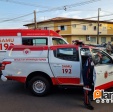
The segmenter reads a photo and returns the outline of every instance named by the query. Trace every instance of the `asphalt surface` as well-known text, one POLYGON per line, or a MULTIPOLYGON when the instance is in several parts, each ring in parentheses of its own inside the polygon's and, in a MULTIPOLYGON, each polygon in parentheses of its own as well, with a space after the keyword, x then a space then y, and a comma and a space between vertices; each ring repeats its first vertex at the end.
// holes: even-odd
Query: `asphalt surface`
MULTIPOLYGON (((38 97, 34 96, 25 88, 24 84, 23 84, 13 81, 2 82, 0 79, 0 112, 91 112, 91 110, 85 109, 83 103, 83 92, 81 87, 73 88, 69 89, 59 88, 54 88, 50 94, 48 96, 44 97, 38 97)), ((110 104, 104 103, 105 104, 100 103, 98 104, 94 101, 92 101, 92 105, 93 105, 95 109, 94 108, 93 112, 113 112, 113 103, 108 103, 110 104)), ((111 91, 113 91, 113 89, 108 90, 111 91)))

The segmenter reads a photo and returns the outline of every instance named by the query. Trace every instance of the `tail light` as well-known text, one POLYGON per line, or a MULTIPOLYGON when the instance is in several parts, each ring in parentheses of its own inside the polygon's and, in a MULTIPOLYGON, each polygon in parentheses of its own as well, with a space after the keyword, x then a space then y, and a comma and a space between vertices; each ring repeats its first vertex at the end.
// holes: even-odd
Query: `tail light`
POLYGON ((9 64, 11 64, 11 61, 4 61, 3 60, 1 69, 4 70, 6 65, 9 64))

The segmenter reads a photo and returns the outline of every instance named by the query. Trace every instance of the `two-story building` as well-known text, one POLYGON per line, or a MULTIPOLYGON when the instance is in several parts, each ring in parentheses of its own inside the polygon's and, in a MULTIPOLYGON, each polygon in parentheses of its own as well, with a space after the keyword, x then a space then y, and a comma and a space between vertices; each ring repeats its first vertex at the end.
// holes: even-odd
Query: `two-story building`
MULTIPOLYGON (((96 20, 77 19, 71 18, 59 17, 55 17, 57 18, 54 18, 38 22, 37 23, 37 28, 40 29, 50 29, 55 31, 60 30, 60 35, 61 35, 70 43, 72 43, 73 40, 82 40, 84 43, 89 44, 97 44, 97 38, 98 36, 98 41, 100 45, 101 43, 110 41, 113 42, 113 22, 105 21, 99 21, 99 22, 96 20), (99 31, 98 28, 98 24, 99 26, 99 31)), ((30 29, 33 29, 35 24, 34 23, 31 23, 23 25, 26 26, 30 29)))

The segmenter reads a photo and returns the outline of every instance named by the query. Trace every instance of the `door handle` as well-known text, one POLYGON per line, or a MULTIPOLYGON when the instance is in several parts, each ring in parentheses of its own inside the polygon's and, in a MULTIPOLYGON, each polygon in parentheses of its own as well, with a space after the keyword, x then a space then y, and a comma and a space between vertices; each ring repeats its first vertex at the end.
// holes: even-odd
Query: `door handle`
POLYGON ((98 71, 98 73, 102 73, 102 71, 98 71))
POLYGON ((97 74, 102 74, 103 72, 102 71, 98 71, 97 74))
POLYGON ((56 67, 60 67, 62 66, 58 64, 56 64, 52 66, 56 67))

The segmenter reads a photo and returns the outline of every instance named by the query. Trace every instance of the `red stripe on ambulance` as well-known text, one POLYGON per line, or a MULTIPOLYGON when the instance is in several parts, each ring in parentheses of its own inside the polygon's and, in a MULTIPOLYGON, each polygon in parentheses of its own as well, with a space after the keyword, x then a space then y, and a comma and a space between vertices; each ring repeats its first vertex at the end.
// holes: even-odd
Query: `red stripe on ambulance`
POLYGON ((64 78, 59 77, 55 78, 52 78, 53 85, 62 84, 76 84, 74 85, 79 84, 80 84, 80 78, 64 78))
POLYGON ((113 87, 113 81, 107 83, 96 87, 95 89, 101 89, 99 90, 103 89, 107 89, 111 87, 113 87))
POLYGON ((5 76, 10 80, 14 80, 18 81, 22 83, 25 83, 26 81, 26 77, 16 76, 5 76))
POLYGON ((48 50, 48 46, 41 46, 43 47, 39 46, 34 46, 20 45, 14 45, 16 46, 11 46, 7 49, 9 50, 18 51, 22 51, 26 49, 28 49, 32 51, 39 51, 48 50))

